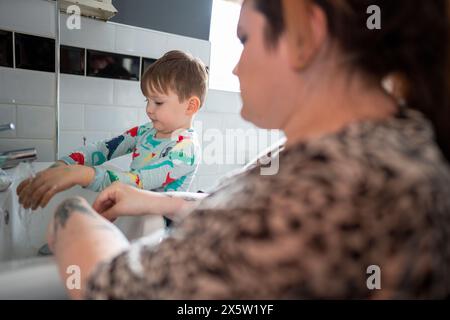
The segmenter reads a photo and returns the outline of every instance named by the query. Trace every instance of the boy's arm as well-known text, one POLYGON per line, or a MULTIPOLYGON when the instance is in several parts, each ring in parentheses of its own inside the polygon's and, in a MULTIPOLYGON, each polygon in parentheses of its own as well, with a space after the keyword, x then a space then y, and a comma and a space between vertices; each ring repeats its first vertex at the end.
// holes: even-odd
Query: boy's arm
POLYGON ((84 147, 57 161, 49 168, 37 174, 35 178, 27 179, 21 182, 17 189, 17 193, 19 196, 19 202, 26 208, 31 208, 35 209, 40 206, 44 208, 55 194, 70 188, 76 185, 87 187, 96 182, 96 170, 90 166, 96 164, 100 164, 115 157, 131 152, 135 148, 139 126, 129 130, 122 135, 108 141, 103 141, 84 147))
POLYGON ((164 157, 162 157, 158 163, 146 166, 138 170, 127 172, 120 171, 97 167, 95 167, 95 179, 87 188, 95 191, 99 191, 103 190, 113 183, 117 181, 142 189, 148 190, 152 190, 164 187, 164 191, 177 191, 183 184, 188 175, 192 173, 196 170, 198 162, 196 156, 197 148, 191 140, 187 139, 181 143, 177 143, 171 151, 164 157))
POLYGON ((75 164, 93 166, 100 165, 107 161, 123 155, 131 153, 135 149, 139 128, 138 126, 137 126, 114 138, 93 143, 75 150, 67 156, 64 157, 59 160, 67 164, 75 164))

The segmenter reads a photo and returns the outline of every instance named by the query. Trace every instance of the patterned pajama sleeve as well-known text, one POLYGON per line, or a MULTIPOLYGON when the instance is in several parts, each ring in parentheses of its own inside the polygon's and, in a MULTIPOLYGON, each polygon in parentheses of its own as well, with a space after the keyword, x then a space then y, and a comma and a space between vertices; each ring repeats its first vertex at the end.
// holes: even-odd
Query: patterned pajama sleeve
MULTIPOLYGON (((147 190, 177 191, 183 186, 182 190, 189 182, 189 176, 195 173, 198 163, 196 157, 197 148, 193 140, 188 138, 177 141, 173 141, 173 146, 155 162, 149 163, 133 169, 129 171, 123 171, 104 168, 98 166, 105 162, 123 155, 133 153, 133 159, 140 155, 135 152, 141 143, 139 139, 142 135, 149 134, 149 125, 132 128, 123 134, 112 139, 90 144, 75 151, 67 156, 60 159, 68 164, 76 164, 92 166, 95 170, 95 178, 86 188, 97 192, 103 190, 114 182, 118 181, 136 187, 147 190)), ((150 156, 156 152, 159 146, 158 142, 154 142, 149 136, 150 141, 156 145, 152 149, 146 151, 150 156)), ((144 146, 144 150, 149 148, 144 146)))
POLYGON ((195 146, 190 140, 186 140, 182 143, 176 143, 172 149, 168 152, 166 156, 161 157, 156 163, 150 164, 141 168, 127 172, 120 171, 96 167, 96 176, 93 182, 87 188, 95 191, 99 191, 104 189, 108 186, 117 181, 143 189, 150 190, 177 191, 185 182, 189 175, 195 173, 197 166, 197 162, 195 156, 195 146))
POLYGON ((69 165, 77 164, 91 166, 98 166, 112 159, 131 153, 135 148, 137 141, 137 137, 138 127, 136 127, 127 131, 123 134, 108 140, 99 141, 77 149, 68 155, 59 159, 69 165))

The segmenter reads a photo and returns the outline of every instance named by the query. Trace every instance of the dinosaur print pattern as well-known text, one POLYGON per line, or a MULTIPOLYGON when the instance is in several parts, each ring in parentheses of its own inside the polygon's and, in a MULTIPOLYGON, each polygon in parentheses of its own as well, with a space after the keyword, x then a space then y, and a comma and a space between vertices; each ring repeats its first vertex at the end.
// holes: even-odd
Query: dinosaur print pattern
POLYGON ((198 166, 197 155, 199 151, 198 141, 193 129, 182 130, 175 138, 156 138, 156 132, 151 123, 129 129, 123 134, 108 140, 93 143, 79 149, 60 159, 68 164, 77 164, 91 166, 95 168, 95 178, 87 188, 96 191, 101 191, 114 182, 119 181, 141 189, 159 191, 188 191, 190 185, 198 166), (126 154, 131 154, 132 160, 131 165, 128 171, 107 169, 100 165, 110 160, 126 154))
POLYGON ((107 160, 111 160, 114 153, 117 149, 119 145, 123 142, 125 138, 121 134, 121 136, 116 137, 111 140, 106 142, 105 144, 108 150, 107 156, 107 160))

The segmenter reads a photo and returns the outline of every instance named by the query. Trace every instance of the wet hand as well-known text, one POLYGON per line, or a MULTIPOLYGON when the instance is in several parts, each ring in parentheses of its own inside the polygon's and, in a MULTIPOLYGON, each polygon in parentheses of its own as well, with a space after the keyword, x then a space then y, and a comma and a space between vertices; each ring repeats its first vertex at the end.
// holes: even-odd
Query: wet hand
POLYGON ((93 168, 75 165, 74 166, 60 165, 61 166, 52 167, 40 172, 33 178, 26 179, 20 183, 17 189, 17 194, 19 197, 19 203, 26 209, 31 208, 35 210, 39 207, 44 208, 55 194, 70 188, 77 184, 86 185, 95 174, 93 168))

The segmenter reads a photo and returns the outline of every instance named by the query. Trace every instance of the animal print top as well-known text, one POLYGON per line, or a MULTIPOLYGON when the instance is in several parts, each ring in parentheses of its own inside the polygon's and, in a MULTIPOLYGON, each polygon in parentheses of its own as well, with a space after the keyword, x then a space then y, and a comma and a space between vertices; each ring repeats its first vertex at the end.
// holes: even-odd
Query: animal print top
POLYGON ((279 156, 279 172, 274 175, 260 175, 261 166, 255 166, 226 180, 156 248, 148 246, 143 239, 110 261, 99 266, 90 278, 86 291, 86 298, 111 299, 231 299, 364 298, 443 298, 450 294, 450 170, 433 139, 431 126, 420 113, 402 107, 395 116, 383 121, 355 123, 338 132, 283 150, 279 156))

